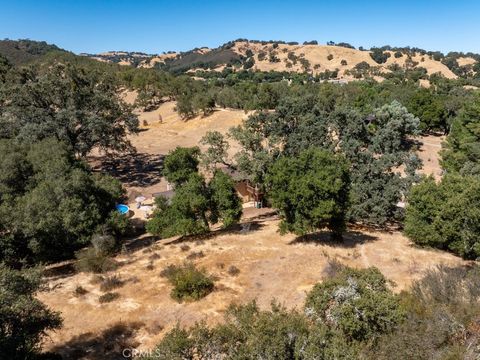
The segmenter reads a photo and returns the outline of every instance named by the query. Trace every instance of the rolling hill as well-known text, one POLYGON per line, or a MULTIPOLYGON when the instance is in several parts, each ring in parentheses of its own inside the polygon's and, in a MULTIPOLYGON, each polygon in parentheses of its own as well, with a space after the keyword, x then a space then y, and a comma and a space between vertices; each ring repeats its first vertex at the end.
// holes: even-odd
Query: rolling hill
POLYGON ((101 61, 111 62, 138 67, 148 68, 155 67, 178 73, 185 72, 193 72, 200 69, 221 71, 227 67, 267 71, 307 72, 316 75, 323 73, 329 73, 330 77, 350 79, 363 77, 366 71, 375 78, 381 80, 385 74, 399 69, 424 71, 427 76, 438 73, 447 78, 467 77, 476 75, 480 66, 480 55, 470 53, 466 54, 458 52, 446 54, 414 48, 396 48, 388 46, 368 50, 357 49, 346 43, 337 44, 319 45, 313 42, 303 44, 279 42, 251 41, 241 39, 224 44, 217 48, 211 49, 203 47, 180 53, 172 52, 149 56, 145 54, 122 52, 110 52, 88 56, 101 61))
POLYGON ((21 65, 38 59, 51 52, 58 52, 67 53, 67 51, 60 48, 55 45, 49 44, 44 41, 35 41, 26 39, 18 40, 12 40, 7 39, 3 40, 0 40, 0 55, 4 56, 11 63, 15 65, 21 65))

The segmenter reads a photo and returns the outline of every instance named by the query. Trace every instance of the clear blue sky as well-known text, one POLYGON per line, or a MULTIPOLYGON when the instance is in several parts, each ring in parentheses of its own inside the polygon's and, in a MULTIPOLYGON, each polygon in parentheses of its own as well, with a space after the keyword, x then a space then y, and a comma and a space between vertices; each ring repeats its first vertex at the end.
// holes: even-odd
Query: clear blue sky
POLYGON ((267 40, 274 39, 299 42, 315 39, 322 43, 331 40, 337 42, 348 42, 356 46, 370 47, 388 44, 394 46, 415 46, 430 50, 475 52, 480 53, 480 0, 458 0, 454 1, 438 0, 357 1, 351 0, 323 1, 260 1, 222 1, 104 0, 0 0, 0 38, 44 40, 71 51, 94 53, 109 50, 124 50, 154 53, 170 50, 184 50, 204 46, 214 47, 237 38, 267 40))

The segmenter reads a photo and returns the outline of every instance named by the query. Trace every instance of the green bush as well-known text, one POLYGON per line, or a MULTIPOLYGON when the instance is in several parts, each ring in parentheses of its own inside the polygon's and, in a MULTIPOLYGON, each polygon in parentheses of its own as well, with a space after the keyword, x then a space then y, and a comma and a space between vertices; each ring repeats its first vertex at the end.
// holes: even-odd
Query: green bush
POLYGON ((120 296, 120 294, 113 292, 109 292, 100 296, 99 299, 98 299, 100 303, 106 303, 111 302, 119 298, 120 296))
POLYGON ((76 271, 85 272, 101 273, 113 270, 117 267, 115 261, 108 256, 101 252, 98 252, 95 248, 92 247, 78 251, 75 255, 78 261, 75 264, 76 271))
POLYGON ((208 295, 214 288, 214 283, 211 277, 207 276, 204 270, 197 270, 193 264, 185 264, 182 266, 169 266, 166 271, 162 272, 165 277, 170 281, 173 286, 171 294, 172 298, 180 302, 186 300, 186 301, 193 300, 198 300, 208 295))
POLYGON ((440 183, 436 184, 433 178, 428 178, 414 187, 409 194, 404 226, 404 232, 416 245, 429 246, 451 251, 456 254, 468 259, 474 259, 480 256, 480 181, 478 177, 472 176, 466 176, 447 174, 440 183))
POLYGON ((308 295, 305 304, 305 311, 308 317, 316 321, 327 324, 332 328, 341 332, 349 340, 363 341, 375 338, 382 334, 390 332, 404 319, 404 312, 400 305, 398 297, 387 288, 387 281, 377 268, 372 267, 364 270, 357 270, 349 268, 345 268, 334 277, 316 285, 308 295))
POLYGON ((91 242, 93 247, 97 253, 101 253, 105 255, 110 255, 114 253, 117 247, 116 239, 112 236, 110 235, 94 234, 92 237, 91 242))
POLYGON ((114 289, 121 287, 124 285, 124 281, 117 275, 114 275, 107 277, 102 280, 100 286, 100 290, 105 292, 109 292, 114 289))

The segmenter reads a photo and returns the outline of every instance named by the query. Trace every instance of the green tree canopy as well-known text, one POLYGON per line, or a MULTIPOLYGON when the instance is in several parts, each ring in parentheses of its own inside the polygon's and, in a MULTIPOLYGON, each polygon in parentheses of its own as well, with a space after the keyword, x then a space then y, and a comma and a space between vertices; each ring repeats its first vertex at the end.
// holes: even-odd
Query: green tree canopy
POLYGON ((372 268, 357 270, 349 268, 344 268, 334 277, 316 285, 308 295, 305 305, 307 315, 317 321, 326 323, 330 326, 342 332, 347 339, 360 341, 371 339, 392 331, 403 319, 405 314, 400 305, 399 298, 388 289, 386 279, 377 268, 372 268))
POLYGON ((198 147, 184 148, 186 147, 178 147, 168 153, 164 160, 164 165, 163 174, 169 182, 177 186, 187 182, 191 175, 197 172, 199 163, 200 151, 198 147))
POLYGON ((475 176, 463 176, 456 174, 449 174, 442 179, 441 183, 436 184, 432 178, 428 178, 418 185, 414 186, 408 198, 408 204, 406 209, 405 226, 404 230, 406 235, 419 245, 428 246, 449 250, 465 258, 474 259, 480 256, 480 179, 475 176))
POLYGON ((120 99, 115 79, 111 77, 100 75, 96 72, 88 72, 81 68, 71 65, 56 64, 44 69, 27 68, 19 70, 16 76, 11 76, 12 80, 4 84, 4 88, 0 95, 0 138, 15 139, 29 143, 52 137, 64 142, 77 154, 84 156, 95 146, 103 150, 123 151, 132 149, 126 135, 138 132, 138 120, 129 107, 120 99))
POLYGON ((228 227, 238 222, 242 214, 242 203, 236 191, 233 179, 226 174, 218 170, 214 172, 213 177, 208 184, 198 172, 198 164, 199 148, 182 148, 178 147, 167 156, 165 163, 166 176, 168 180, 175 183, 175 193, 171 201, 161 197, 156 198, 157 207, 152 218, 147 224, 147 230, 151 233, 165 237, 177 235, 193 235, 208 232, 210 223, 214 224, 221 221, 224 227, 228 227))
POLYGON ((97 227, 107 221, 116 204, 124 194, 120 182, 105 176, 93 176, 85 165, 74 158, 66 145, 54 139, 47 139, 30 145, 16 144, 15 140, 0 140, 0 258, 16 264, 24 258, 30 261, 44 261, 48 262, 65 258, 72 255, 74 250, 87 243, 97 227))
POLYGON ((163 197, 157 197, 156 202, 157 207, 152 218, 147 224, 147 230, 152 233, 164 237, 169 237, 177 235, 193 235, 207 232, 209 228, 207 217, 207 213, 210 204, 209 195, 209 191, 203 178, 198 173, 194 173, 189 176, 188 180, 175 188, 175 194, 170 203, 163 197))
POLYGON ((209 183, 210 197, 211 195, 210 221, 213 223, 217 223, 221 219, 224 229, 236 223, 240 220, 242 213, 242 202, 236 191, 234 180, 228 175, 221 171, 217 170, 209 183))
POLYGON ((480 95, 476 95, 474 99, 466 103, 463 109, 457 117, 453 121, 449 135, 448 135, 441 154, 442 158, 441 164, 443 168, 450 172, 460 172, 463 174, 471 174, 480 175, 480 95))
POLYGON ((61 319, 58 313, 52 311, 37 299, 35 295, 39 291, 41 284, 41 275, 38 269, 14 270, 9 268, 4 264, 0 262, 0 352, 2 358, 14 360, 34 359, 36 353, 41 349, 41 341, 46 335, 47 331, 56 329, 60 327, 62 323, 61 319))
POLYGON ((319 149, 310 149, 301 153, 296 157, 283 157, 274 163, 267 179, 269 186, 269 194, 273 206, 279 209, 282 219, 280 229, 282 233, 291 232, 300 235, 319 230, 325 227, 332 231, 334 238, 340 238, 345 226, 345 218, 348 205, 349 179, 348 164, 344 158, 319 149))

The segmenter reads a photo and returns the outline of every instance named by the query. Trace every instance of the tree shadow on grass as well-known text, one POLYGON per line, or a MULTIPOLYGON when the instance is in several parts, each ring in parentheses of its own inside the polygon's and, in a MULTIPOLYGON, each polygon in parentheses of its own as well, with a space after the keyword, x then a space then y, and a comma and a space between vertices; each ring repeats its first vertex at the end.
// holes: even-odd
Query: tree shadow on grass
POLYGON ((92 168, 96 171, 107 173, 121 181, 121 182, 130 186, 150 186, 160 182, 162 173, 164 156, 160 155, 155 155, 144 153, 132 153, 130 154, 123 154, 112 156, 105 156, 100 158, 98 163, 92 168))
POLYGON ((238 224, 225 229, 223 228, 212 230, 204 234, 196 235, 181 236, 173 239, 171 241, 165 242, 166 245, 202 241, 206 241, 211 240, 221 235, 239 235, 239 236, 247 234, 253 231, 257 231, 261 229, 265 226, 262 222, 256 221, 250 221, 244 223, 238 224))
MULTIPOLYGON (((138 330, 145 325, 140 322, 133 322, 129 323, 123 322, 118 322, 103 331, 99 334, 89 332, 76 336, 67 342, 57 346, 50 350, 53 353, 57 353, 61 355, 63 359, 77 359, 100 360, 109 360, 126 359, 123 353, 124 349, 133 349, 139 346, 139 342, 135 340, 135 336, 138 330)), ((125 352, 128 356, 129 351, 125 352)))
POLYGON ((353 248, 360 244, 367 242, 378 240, 378 237, 369 235, 358 231, 351 230, 344 233, 343 235, 343 239, 339 241, 332 240, 330 232, 321 232, 309 234, 303 236, 299 236, 294 239, 289 243, 291 245, 300 244, 304 244, 327 245, 332 247, 347 248, 353 248))

